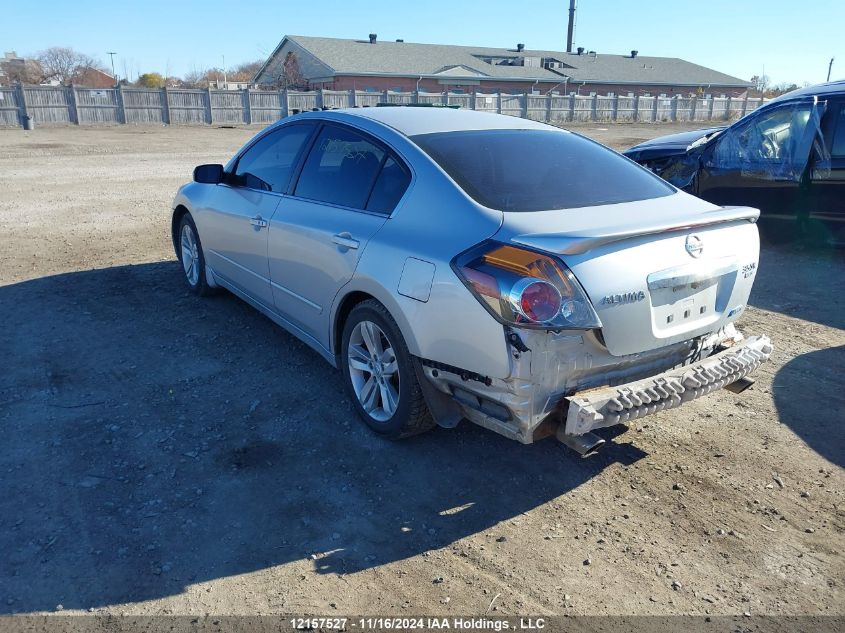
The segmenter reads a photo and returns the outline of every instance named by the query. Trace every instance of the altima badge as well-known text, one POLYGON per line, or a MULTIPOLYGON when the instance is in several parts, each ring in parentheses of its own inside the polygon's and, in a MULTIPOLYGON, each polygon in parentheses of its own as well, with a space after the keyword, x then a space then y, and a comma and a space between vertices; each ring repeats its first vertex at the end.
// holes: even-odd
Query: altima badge
POLYGON ((697 258, 702 254, 704 246, 702 240, 696 235, 689 235, 686 239, 685 247, 690 256, 697 258))
POLYGON ((638 291, 604 296, 601 301, 601 305, 614 305, 634 303, 645 299, 645 295, 644 291, 638 291))

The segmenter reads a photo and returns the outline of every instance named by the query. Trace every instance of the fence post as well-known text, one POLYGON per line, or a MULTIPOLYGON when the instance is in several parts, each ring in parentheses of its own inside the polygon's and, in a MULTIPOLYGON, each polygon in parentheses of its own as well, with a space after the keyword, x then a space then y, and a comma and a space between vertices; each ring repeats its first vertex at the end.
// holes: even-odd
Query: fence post
POLYGON ((497 91, 497 113, 500 114, 502 113, 502 94, 500 90, 498 93, 497 91))
POLYGON ((670 120, 675 123, 677 120, 678 103, 679 99, 678 100, 679 95, 675 94, 672 98, 670 113, 670 120))
POLYGON ((568 105, 569 114, 568 121, 573 122, 574 121, 575 107, 575 100, 576 98, 574 93, 569 93, 569 107, 568 105))
POLYGON ((116 92, 116 96, 120 115, 120 121, 124 124, 128 124, 126 113, 125 100, 124 102, 123 84, 118 84, 116 92))
POLYGON ((282 114, 283 118, 290 115, 290 110, 289 97, 287 88, 284 88, 281 94, 282 100, 283 101, 282 108, 282 114))
POLYGON ((549 124, 552 120, 552 97, 551 92, 546 94, 546 116, 545 121, 549 124))
POLYGON ((248 125, 252 125, 251 102, 250 90, 248 87, 243 90, 244 110, 243 112, 244 124, 248 125))
POLYGON ((689 121, 694 121, 695 119, 697 107, 697 100, 698 100, 697 96, 693 96, 691 100, 689 116, 689 121))
POLYGON ((420 104, 419 97, 419 90, 414 90, 412 99, 412 103, 416 104, 420 104))
POLYGON ((317 90, 316 101, 316 107, 320 110, 322 110, 325 104, 324 99, 323 87, 322 86, 317 90))
POLYGON ((658 101, 660 97, 654 95, 653 99, 651 123, 652 121, 653 123, 657 121, 658 101))
POLYGON ((25 89, 22 83, 19 82, 17 86, 18 90, 18 106, 20 123, 22 128, 25 127, 25 120, 29 117, 25 89))
POLYGON ((619 98, 618 94, 614 94, 612 105, 612 121, 616 122, 618 118, 618 108, 619 98))
POLYGON ((72 83, 70 86, 65 89, 70 98, 69 113, 73 117, 73 121, 78 125, 80 124, 79 115, 78 101, 75 87, 72 83))
POLYGON ((747 111, 748 99, 748 95, 746 91, 744 99, 741 112, 741 116, 745 116, 745 115, 747 111))
POLYGON ((632 121, 636 122, 638 121, 639 107, 639 99, 640 97, 638 93, 634 98, 633 107, 632 117, 632 121))
POLYGON ((598 97, 597 93, 593 93, 592 98, 591 104, 591 108, 590 121, 597 121, 597 97, 598 97))
POLYGON ((448 90, 444 90, 442 93, 442 104, 444 105, 448 105, 449 101, 448 100, 448 90))
POLYGON ((169 98, 167 87, 166 86, 161 89, 161 95, 163 99, 163 118, 165 119, 164 123, 171 126, 171 114, 169 98))
POLYGON ((714 104, 714 100, 712 96, 709 99, 707 119, 708 121, 712 121, 713 115, 714 104))
POLYGON ((206 119, 211 126, 214 122, 213 116, 212 101, 212 95, 210 85, 206 90, 207 109, 206 113, 207 115, 206 119))
POLYGON ((728 95, 726 99, 725 106, 725 120, 730 120, 731 112, 730 110, 731 106, 732 99, 730 95, 728 95))

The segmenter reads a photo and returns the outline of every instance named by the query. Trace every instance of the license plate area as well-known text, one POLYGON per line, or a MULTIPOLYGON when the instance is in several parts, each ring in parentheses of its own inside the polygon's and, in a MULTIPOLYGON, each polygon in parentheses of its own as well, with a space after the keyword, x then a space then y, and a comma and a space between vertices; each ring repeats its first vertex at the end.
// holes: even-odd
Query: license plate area
POLYGON ((717 302, 719 287, 719 279, 711 279, 676 286, 652 289, 650 293, 652 308, 652 323, 654 331, 664 336, 670 336, 688 330, 696 329, 716 321, 720 318, 717 302))

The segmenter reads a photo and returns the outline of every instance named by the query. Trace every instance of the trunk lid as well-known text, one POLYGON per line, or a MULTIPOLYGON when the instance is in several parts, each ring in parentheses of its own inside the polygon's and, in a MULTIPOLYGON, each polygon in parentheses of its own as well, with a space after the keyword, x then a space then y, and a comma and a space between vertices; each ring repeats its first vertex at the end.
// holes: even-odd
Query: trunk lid
POLYGON ((683 193, 666 197, 636 202, 578 209, 521 213, 504 213, 504 222, 495 239, 521 244, 558 255, 581 283, 601 319, 604 342, 611 354, 620 356, 655 349, 717 330, 737 318, 743 312, 754 280, 759 253, 759 240, 755 221, 760 212, 749 208, 720 208, 683 193))

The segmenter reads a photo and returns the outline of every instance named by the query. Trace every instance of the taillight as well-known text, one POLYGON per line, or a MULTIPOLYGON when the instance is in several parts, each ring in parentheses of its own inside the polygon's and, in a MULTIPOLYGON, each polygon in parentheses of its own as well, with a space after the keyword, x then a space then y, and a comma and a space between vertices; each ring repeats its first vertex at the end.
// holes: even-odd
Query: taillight
POLYGON ((601 327, 601 323, 584 291, 569 269, 559 259, 524 248, 493 242, 486 242, 458 256, 453 263, 454 270, 472 293, 492 314, 505 323, 525 327, 556 329, 591 329, 601 327))

